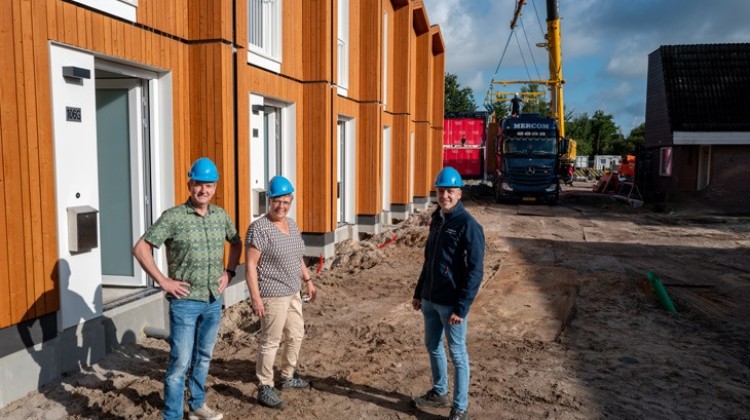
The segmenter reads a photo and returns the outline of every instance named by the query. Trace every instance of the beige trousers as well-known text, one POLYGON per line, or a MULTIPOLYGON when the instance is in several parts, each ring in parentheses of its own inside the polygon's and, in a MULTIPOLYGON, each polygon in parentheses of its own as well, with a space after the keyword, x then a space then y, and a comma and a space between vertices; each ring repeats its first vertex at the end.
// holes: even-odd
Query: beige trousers
POLYGON ((302 341, 304 336, 304 322, 302 312, 302 302, 299 293, 289 296, 264 298, 265 315, 261 320, 260 342, 256 365, 256 375, 261 385, 274 386, 274 376, 273 367, 277 352, 281 351, 280 369, 282 380, 290 378, 294 374, 302 341))

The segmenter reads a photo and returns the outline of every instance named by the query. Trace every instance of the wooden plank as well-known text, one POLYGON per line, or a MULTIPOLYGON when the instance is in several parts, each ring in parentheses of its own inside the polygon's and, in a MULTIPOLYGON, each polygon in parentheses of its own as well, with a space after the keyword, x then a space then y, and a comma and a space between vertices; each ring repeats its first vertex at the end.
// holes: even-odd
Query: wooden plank
POLYGON ((113 50, 112 31, 112 20, 108 18, 101 18, 101 33, 103 40, 103 45, 104 47, 102 51, 103 52, 111 55, 113 50))
POLYGON ((49 29, 45 22, 54 19, 54 15, 49 19, 51 9, 35 1, 34 18, 34 32, 36 80, 36 122, 38 130, 38 152, 40 185, 39 192, 41 223, 41 238, 38 245, 38 252, 42 255, 41 274, 42 288, 44 292, 44 313, 50 313, 58 310, 60 305, 57 285, 54 280, 53 271, 56 265, 58 255, 57 246, 56 201, 54 183, 41 181, 54 179, 54 153, 52 139, 52 121, 50 112, 51 106, 51 84, 49 74, 49 49, 47 41, 49 29))
POLYGON ((92 14, 91 20, 92 30, 92 49, 98 52, 103 52, 107 51, 105 32, 104 23, 104 15, 98 14, 92 14))
POLYGON ((5 196, 15 198, 12 202, 6 201, 6 233, 8 264, 8 272, 14 275, 10 278, 9 303, 11 323, 15 323, 24 316, 26 308, 26 297, 24 257, 24 251, 23 246, 10 246, 23 243, 23 209, 18 203, 18 198, 22 196, 22 175, 20 169, 20 148, 19 143, 21 136, 18 120, 23 113, 18 107, 19 84, 22 78, 17 70, 18 62, 22 60, 20 53, 20 34, 19 25, 20 15, 17 9, 18 5, 14 2, 11 9, 1 14, 4 20, 0 26, 6 34, 3 38, 12 49, 9 54, 0 61, 0 71, 8 76, 4 82, 0 102, 9 105, 4 107, 2 118, 3 140, 2 146, 4 159, 3 174, 6 189, 5 196))
MULTIPOLYGON (((1 117, 6 114, 6 108, 12 107, 12 102, 6 102, 7 98, 12 97, 7 93, 13 82, 13 78, 0 79, 0 232, 8 232, 6 220, 6 206, 11 204, 6 198, 8 186, 5 175, 5 161, 12 158, 5 151, 3 145, 12 140, 8 119, 1 117)), ((11 281, 9 266, 8 247, 11 242, 11 237, 6 234, 0 241, 0 329, 11 325, 11 303, 10 299, 11 281)), ((0 18, 0 57, 12 57, 12 34, 9 30, 12 26, 12 13, 1 13, 0 18)), ((0 60, 0 71, 12 73, 12 60, 0 60)))
POLYGON ((17 116, 18 138, 16 139, 18 148, 16 156, 19 174, 20 194, 16 196, 12 217, 16 218, 20 235, 13 252, 21 252, 16 256, 18 265, 17 270, 13 271, 15 287, 24 292, 24 297, 13 303, 16 307, 16 311, 13 315, 16 322, 29 316, 27 309, 33 307, 34 301, 33 279, 29 282, 31 261, 29 253, 33 252, 30 246, 29 234, 31 230, 30 221, 26 216, 30 206, 28 174, 28 161, 26 156, 28 133, 26 107, 26 69, 28 65, 24 51, 24 39, 26 35, 27 20, 24 4, 20 2, 12 4, 12 13, 14 17, 13 40, 15 60, 15 79, 17 87, 15 102, 18 111, 17 116))
MULTIPOLYGON (((126 57, 126 47, 125 32, 124 27, 125 29, 125 24, 119 21, 115 21, 113 24, 113 29, 116 29, 116 31, 118 42, 117 48, 112 49, 115 56, 122 57, 126 57)), ((112 46, 114 47, 114 42, 112 46)))
POLYGON ((44 294, 42 266, 43 262, 43 254, 33 245, 41 242, 41 219, 39 194, 41 182, 39 175, 38 139, 36 105, 36 90, 35 46, 33 35, 34 21, 32 11, 32 4, 31 0, 27 0, 21 3, 22 9, 23 80, 25 89, 24 93, 26 112, 19 124, 25 124, 27 133, 26 143, 22 150, 21 160, 25 183, 24 204, 24 248, 26 252, 26 276, 28 313, 32 316, 37 316, 44 313, 44 294))
POLYGON ((93 49, 94 44, 93 25, 94 20, 93 19, 95 14, 87 11, 85 14, 85 32, 86 34, 85 45, 87 45, 89 49, 93 49))
POLYGON ((77 6, 67 3, 63 3, 63 20, 60 21, 64 28, 64 42, 73 45, 78 44, 77 15, 77 6))
POLYGON ((47 0, 45 3, 47 13, 46 13, 47 33, 52 34, 52 35, 57 34, 56 6, 57 2, 53 0, 47 0))
POLYGON ((64 24, 65 20, 64 13, 65 7, 65 3, 58 1, 54 1, 57 5, 55 17, 57 24, 57 35, 55 40, 64 42, 65 38, 65 26, 64 24))
POLYGON ((77 45, 83 48, 90 49, 91 45, 86 43, 87 38, 86 29, 86 9, 77 6, 76 15, 77 37, 78 43, 77 45))

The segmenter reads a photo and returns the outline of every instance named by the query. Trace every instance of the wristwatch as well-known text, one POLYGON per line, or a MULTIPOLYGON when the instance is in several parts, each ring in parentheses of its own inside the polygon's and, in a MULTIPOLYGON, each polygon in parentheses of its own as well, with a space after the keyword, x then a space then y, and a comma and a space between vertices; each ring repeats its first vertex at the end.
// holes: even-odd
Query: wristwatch
POLYGON ((227 268, 227 269, 224 270, 230 275, 230 279, 232 279, 236 276, 236 272, 233 270, 227 268))

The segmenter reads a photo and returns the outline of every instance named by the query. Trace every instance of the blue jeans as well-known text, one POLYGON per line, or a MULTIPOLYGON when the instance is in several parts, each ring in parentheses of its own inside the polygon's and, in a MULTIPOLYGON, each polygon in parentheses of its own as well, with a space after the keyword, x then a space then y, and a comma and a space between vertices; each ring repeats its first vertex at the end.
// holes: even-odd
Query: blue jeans
POLYGON ((193 410, 202 406, 205 400, 205 383, 213 350, 220 324, 222 312, 222 298, 216 299, 212 297, 210 303, 184 299, 171 299, 169 311, 170 321, 170 356, 164 384, 164 396, 165 404, 163 415, 166 420, 179 419, 183 418, 185 378, 190 367, 189 382, 190 396, 188 402, 189 408, 193 410))
POLYGON ((470 377, 470 368, 468 355, 466 348, 467 318, 464 318, 462 323, 457 325, 449 325, 448 320, 453 311, 453 307, 436 304, 423 299, 421 309, 424 317, 425 329, 425 344, 429 353, 434 391, 441 395, 445 395, 448 391, 447 360, 443 344, 443 335, 447 335, 448 347, 454 367, 454 382, 453 407, 458 410, 465 411, 469 408, 468 389, 470 377))

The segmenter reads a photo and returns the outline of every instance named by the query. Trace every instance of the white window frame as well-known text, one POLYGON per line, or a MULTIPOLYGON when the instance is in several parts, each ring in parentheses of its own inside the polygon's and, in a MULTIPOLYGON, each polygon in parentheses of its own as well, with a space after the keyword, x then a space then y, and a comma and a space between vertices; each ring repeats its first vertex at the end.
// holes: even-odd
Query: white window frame
POLYGON ((673 147, 661 147, 659 154, 659 175, 665 177, 671 177, 673 168, 673 147))
MULTIPOLYGON (((267 191, 267 183, 273 175, 283 175, 294 185, 296 185, 296 120, 297 116, 296 109, 296 104, 270 98, 251 92, 249 96, 250 107, 249 154, 249 160, 251 169, 250 176, 250 187, 251 207, 250 211, 251 221, 265 214, 260 211, 260 205, 258 193, 267 191), (281 141, 280 150, 275 150, 270 153, 266 148, 275 146, 265 144, 265 128, 263 123, 265 108, 270 106, 280 110, 274 114, 274 118, 280 118, 281 141), (265 168, 266 157, 271 157, 273 168, 265 168), (276 168, 277 157, 281 164, 281 168, 276 168), (266 171, 269 175, 269 179, 264 179, 266 171)), ((294 200, 288 214, 294 218, 296 214, 296 206, 294 200)))
POLYGON ((282 60, 282 20, 283 0, 247 0, 248 8, 248 63, 258 66, 276 73, 280 73, 282 60), (262 24, 260 29, 254 28, 253 21, 258 18, 262 24), (254 44, 254 37, 260 37, 260 45, 254 44), (260 13, 260 16, 256 16, 255 13, 260 13))
POLYGON ((349 13, 349 0, 338 0, 337 51, 337 90, 339 95, 347 96, 349 84, 349 29, 350 24, 349 13))
POLYGON ((139 0, 111 0, 107 1, 97 0, 71 0, 75 2, 100 11, 132 22, 136 22, 136 13, 139 0))
POLYGON ((340 197, 343 201, 344 214, 339 214, 339 203, 337 203, 337 215, 339 227, 345 224, 351 225, 355 224, 356 217, 355 210, 356 203, 355 196, 356 173, 357 169, 356 164, 356 149, 357 145, 356 136, 356 119, 346 115, 338 115, 338 122, 342 123, 337 125, 337 132, 336 141, 339 142, 342 134, 339 130, 344 130, 343 134, 345 143, 344 151, 338 148, 337 165, 337 180, 343 183, 343 190, 340 197), (339 169, 343 165, 344 170, 342 175, 339 169))

